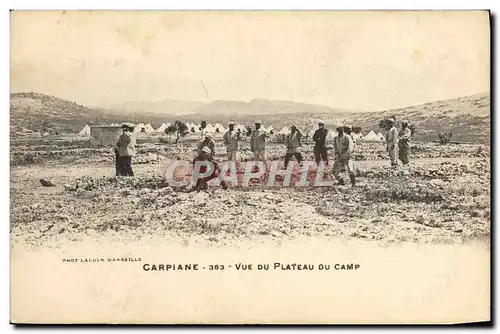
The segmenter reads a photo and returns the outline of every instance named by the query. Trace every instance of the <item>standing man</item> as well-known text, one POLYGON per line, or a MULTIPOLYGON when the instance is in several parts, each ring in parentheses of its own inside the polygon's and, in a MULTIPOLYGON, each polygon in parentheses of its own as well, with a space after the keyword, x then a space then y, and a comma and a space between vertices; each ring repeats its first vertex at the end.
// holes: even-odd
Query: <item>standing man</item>
POLYGON ((234 129, 235 123, 232 121, 228 124, 229 128, 226 132, 223 137, 224 144, 226 145, 227 155, 228 162, 229 161, 236 161, 236 157, 238 149, 238 142, 240 138, 240 132, 238 132, 234 129))
POLYGON ((288 164, 292 157, 295 157, 302 168, 303 161, 302 156, 300 152, 302 133, 298 129, 296 125, 292 125, 290 129, 292 131, 287 135, 285 139, 285 143, 287 148, 287 152, 285 156, 285 169, 287 168, 288 164))
POLYGON ((399 133, 399 139, 398 143, 399 153, 399 158, 404 166, 408 165, 409 163, 408 155, 410 148, 411 135, 411 131, 409 127, 408 126, 408 122, 407 120, 403 120, 401 124, 402 127, 400 132, 399 133))
POLYGON ((203 139, 198 143, 197 150, 197 155, 200 156, 202 155, 202 150, 204 147, 208 147, 210 149, 212 157, 215 155, 215 142, 210 134, 206 133, 204 139, 203 139))
POLYGON ((353 142, 353 150, 352 148, 353 153, 354 153, 356 146, 356 140, 352 132, 352 126, 350 125, 345 125, 344 128, 344 133, 349 136, 350 136, 353 142))
POLYGON ((120 136, 116 144, 116 148, 118 149, 119 161, 119 174, 122 176, 134 176, 131 164, 132 157, 135 156, 135 146, 136 142, 135 138, 132 134, 127 124, 122 125, 123 132, 120 136))
POLYGON ((352 187, 356 186, 355 185, 355 178, 354 163, 352 158, 352 154, 354 149, 354 144, 352 139, 350 135, 344 134, 344 127, 341 125, 337 125, 336 129, 338 133, 337 137, 334 138, 334 157, 333 175, 337 180, 340 186, 346 184, 340 174, 345 168, 349 174, 350 179, 352 187))
POLYGON ((324 161, 325 165, 328 165, 328 155, 326 147, 326 139, 328 132, 324 127, 324 122, 319 120, 318 125, 318 129, 314 132, 313 139, 315 143, 313 151, 314 151, 315 161, 318 167, 321 161, 324 161))
POLYGON ((261 130, 261 121, 256 121, 255 124, 255 130, 252 131, 250 141, 251 150, 254 154, 254 160, 256 161, 260 161, 264 162, 265 160, 265 140, 267 136, 265 132, 261 130))
POLYGON ((387 150, 389 154, 391 162, 391 166, 394 167, 398 166, 397 158, 396 155, 396 151, 398 140, 398 131, 396 127, 395 126, 395 119, 393 118, 389 118, 388 120, 389 130, 386 137, 387 145, 387 150))

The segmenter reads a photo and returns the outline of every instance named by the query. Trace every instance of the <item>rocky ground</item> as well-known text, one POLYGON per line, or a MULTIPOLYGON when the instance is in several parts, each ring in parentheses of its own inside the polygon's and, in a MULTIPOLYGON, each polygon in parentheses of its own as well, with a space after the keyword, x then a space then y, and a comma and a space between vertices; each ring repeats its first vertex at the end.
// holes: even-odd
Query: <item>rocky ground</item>
MULTIPOLYGON (((232 186, 227 190, 211 186, 208 192, 189 192, 185 189, 172 188, 163 177, 162 161, 168 157, 192 159, 193 144, 189 147, 169 145, 161 148, 167 153, 155 156, 152 146, 143 146, 134 166, 137 177, 118 179, 114 177, 113 155, 106 151, 91 155, 85 161, 83 154, 66 154, 66 158, 11 167, 11 235, 13 244, 56 246, 94 236, 105 236, 110 239, 125 240, 139 239, 147 235, 165 235, 189 243, 196 238, 219 244, 241 240, 271 239, 277 242, 299 236, 312 236, 352 238, 371 240, 383 244, 410 242, 439 243, 460 243, 475 239, 488 240, 490 235, 490 168, 488 147, 469 145, 439 146, 432 144, 418 144, 411 168, 394 170, 387 168, 388 162, 380 158, 357 161, 358 186, 354 189, 344 186, 310 187, 265 187, 256 182, 249 188, 232 186), (52 181, 55 187, 43 187, 40 182, 41 178, 52 181), (418 156, 418 152, 432 152, 418 156)), ((368 144, 357 151, 373 158, 377 150, 384 157, 383 148, 368 144)), ((280 145, 269 151, 269 158, 280 159, 280 145)), ((218 158, 222 159, 223 149, 219 143, 217 148, 218 158)), ((85 148, 74 148, 78 153, 85 148)))
MULTIPOLYGON (((54 143, 47 140, 40 143, 27 141, 14 142, 11 148, 11 165, 29 165, 32 160, 49 165, 90 163, 95 164, 112 162, 114 158, 109 148, 91 148, 88 140, 81 138, 68 138, 54 143)), ((176 145, 169 143, 166 137, 151 137, 138 141, 137 149, 138 155, 135 163, 151 163, 164 157, 191 160, 195 150, 197 139, 186 140, 176 145)), ((475 144, 459 144, 441 145, 437 143, 414 143, 412 149, 412 159, 457 158, 467 157, 472 158, 490 158, 490 146, 475 144)), ((376 160, 384 160, 388 158, 384 143, 360 142, 355 158, 357 161, 376 160)), ((275 160, 284 158, 285 149, 284 144, 276 141, 268 144, 268 148, 266 154, 268 159, 275 160)), ((239 159, 248 160, 253 157, 248 140, 240 143, 239 159)), ((314 160, 312 143, 308 143, 303 145, 303 155, 310 160, 314 160)), ((220 159, 225 158, 225 150, 219 139, 217 139, 216 156, 220 159)), ((331 140, 327 143, 330 153, 333 149, 331 140)))

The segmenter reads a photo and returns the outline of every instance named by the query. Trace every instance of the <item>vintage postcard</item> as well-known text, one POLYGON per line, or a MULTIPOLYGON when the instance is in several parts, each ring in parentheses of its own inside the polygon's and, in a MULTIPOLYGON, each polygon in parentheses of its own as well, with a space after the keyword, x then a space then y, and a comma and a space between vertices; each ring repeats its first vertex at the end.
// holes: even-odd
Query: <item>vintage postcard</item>
POLYGON ((450 324, 491 321, 491 235, 490 12, 482 11, 13 11, 11 15, 10 156, 11 322, 17 324, 450 324))

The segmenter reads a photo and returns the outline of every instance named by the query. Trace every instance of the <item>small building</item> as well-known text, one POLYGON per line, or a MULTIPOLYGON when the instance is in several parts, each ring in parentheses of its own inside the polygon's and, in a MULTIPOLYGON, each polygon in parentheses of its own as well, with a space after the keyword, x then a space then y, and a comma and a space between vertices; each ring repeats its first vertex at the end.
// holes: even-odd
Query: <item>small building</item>
POLYGON ((79 133, 79 135, 84 136, 90 136, 91 134, 90 126, 87 124, 86 124, 79 133))
POLYGON ((145 132, 145 127, 144 123, 139 123, 135 125, 134 128, 133 132, 145 132))
POLYGON ((90 127, 91 137, 90 142, 92 147, 113 147, 117 141, 119 137, 123 132, 121 126, 117 125, 94 125, 90 127))

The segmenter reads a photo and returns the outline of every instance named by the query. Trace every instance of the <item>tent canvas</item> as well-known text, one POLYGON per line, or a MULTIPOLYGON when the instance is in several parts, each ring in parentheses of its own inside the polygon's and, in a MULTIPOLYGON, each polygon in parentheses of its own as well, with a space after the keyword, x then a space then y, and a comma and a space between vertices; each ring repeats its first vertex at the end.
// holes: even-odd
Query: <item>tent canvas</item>
POLYGON ((143 123, 139 123, 135 125, 133 133, 134 132, 141 132, 144 127, 145 129, 145 125, 143 123))
POLYGON ((380 131, 377 136, 380 141, 385 141, 386 138, 385 137, 380 131))
POLYGON ((352 138, 357 139, 358 139, 358 134, 356 134, 353 132, 352 131, 351 136, 352 138))
POLYGON ((225 129, 223 125, 219 123, 216 123, 214 127, 216 131, 217 129, 218 131, 218 133, 223 134, 225 131, 225 129))
POLYGON ((163 133, 164 133, 166 129, 168 126, 164 123, 162 123, 156 130, 156 132, 163 133))
POLYGON ((90 126, 87 124, 86 124, 79 133, 79 135, 90 136, 91 132, 90 126))
POLYGON ((154 132, 155 132, 155 130, 152 126, 152 125, 148 123, 145 127, 145 132, 149 133, 154 132))
POLYGON ((241 124, 237 124, 235 127, 236 132, 237 131, 240 130, 243 134, 247 132, 247 130, 245 126, 241 124))
POLYGON ((380 139, 380 138, 372 129, 367 135, 363 137, 363 140, 368 141, 379 141, 380 139))
POLYGON ((191 132, 199 133, 197 132, 201 131, 199 130, 201 125, 200 124, 196 124, 192 123, 190 127, 188 127, 188 131, 191 132))
POLYGON ((286 135, 290 133, 290 131, 287 126, 284 126, 279 132, 279 134, 284 134, 286 135))
POLYGON ((215 130, 214 126, 210 123, 209 122, 204 130, 204 132, 211 133, 215 132, 215 130))

